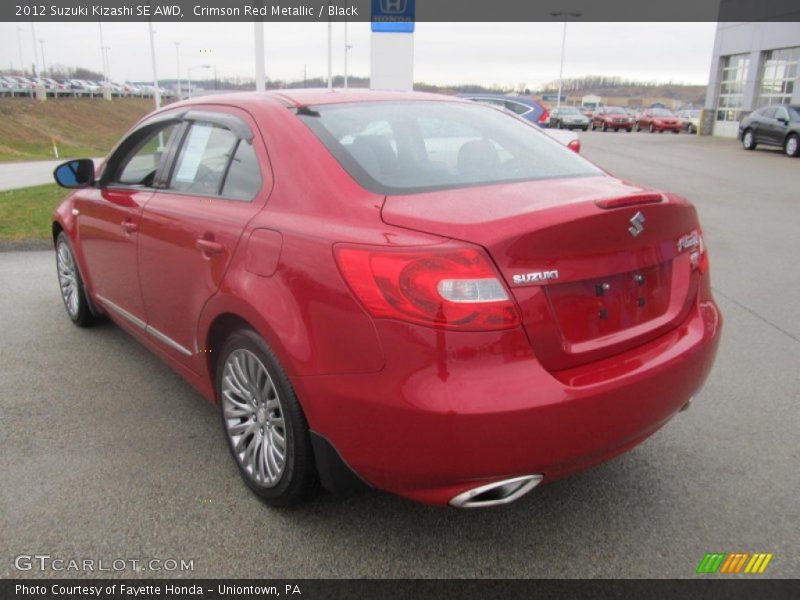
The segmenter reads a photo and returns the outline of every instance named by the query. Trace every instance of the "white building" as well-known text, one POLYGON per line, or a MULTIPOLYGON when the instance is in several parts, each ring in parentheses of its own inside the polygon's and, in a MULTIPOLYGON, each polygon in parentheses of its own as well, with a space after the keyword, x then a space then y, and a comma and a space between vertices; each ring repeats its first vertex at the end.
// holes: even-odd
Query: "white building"
POLYGON ((705 107, 711 118, 705 120, 703 132, 726 137, 736 137, 738 130, 738 121, 751 111, 768 104, 800 104, 800 23, 796 22, 742 22, 718 23, 717 28, 705 107))

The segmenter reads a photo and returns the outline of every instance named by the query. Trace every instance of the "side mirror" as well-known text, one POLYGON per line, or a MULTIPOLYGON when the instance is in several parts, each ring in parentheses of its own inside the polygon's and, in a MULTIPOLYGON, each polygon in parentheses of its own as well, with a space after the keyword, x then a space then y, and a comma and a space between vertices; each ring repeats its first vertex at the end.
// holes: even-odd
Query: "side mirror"
POLYGON ((788 125, 789 124, 789 120, 786 118, 782 117, 778 117, 777 120, 780 123, 784 125, 788 125))
POLYGON ((88 187, 94 184, 95 176, 95 171, 93 159, 76 159, 64 163, 55 168, 53 173, 56 183, 62 187, 70 189, 74 189, 88 187))

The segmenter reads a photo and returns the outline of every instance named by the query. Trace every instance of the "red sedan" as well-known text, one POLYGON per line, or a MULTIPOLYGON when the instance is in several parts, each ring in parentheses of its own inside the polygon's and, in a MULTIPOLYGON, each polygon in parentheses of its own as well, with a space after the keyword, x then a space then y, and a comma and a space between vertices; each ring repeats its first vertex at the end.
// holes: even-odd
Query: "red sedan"
POLYGON ((55 211, 52 229, 61 291, 68 316, 80 327, 107 317, 148 347, 219 407, 222 429, 244 482, 270 505, 299 502, 320 481, 328 490, 343 491, 369 486, 425 502, 463 507, 489 506, 513 501, 537 485, 605 461, 643 441, 689 403, 712 368, 723 321, 710 289, 707 254, 695 208, 685 199, 618 180, 542 133, 537 126, 489 106, 429 93, 290 91, 223 95, 172 104, 137 123, 96 171, 90 160, 71 160, 55 170, 57 182, 74 190, 55 211))
POLYGON ((592 129, 598 129, 602 131, 614 131, 623 130, 631 133, 633 126, 633 120, 625 109, 619 107, 605 106, 597 109, 593 114, 591 118, 590 125, 592 129))
POLYGON ((653 108, 644 110, 638 115, 637 126, 637 131, 647 130, 651 133, 657 132, 662 133, 665 131, 671 131, 676 134, 680 133, 682 126, 681 119, 676 116, 672 111, 664 108, 653 108))

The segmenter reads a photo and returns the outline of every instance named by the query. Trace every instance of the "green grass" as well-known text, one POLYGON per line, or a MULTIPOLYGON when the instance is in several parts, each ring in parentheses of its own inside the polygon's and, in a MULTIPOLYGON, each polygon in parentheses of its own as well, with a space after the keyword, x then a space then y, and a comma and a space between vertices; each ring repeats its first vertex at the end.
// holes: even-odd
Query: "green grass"
POLYGON ((65 195, 67 191, 54 184, 48 184, 32 187, 0 192, 0 241, 32 239, 48 239, 51 235, 52 212, 65 195))

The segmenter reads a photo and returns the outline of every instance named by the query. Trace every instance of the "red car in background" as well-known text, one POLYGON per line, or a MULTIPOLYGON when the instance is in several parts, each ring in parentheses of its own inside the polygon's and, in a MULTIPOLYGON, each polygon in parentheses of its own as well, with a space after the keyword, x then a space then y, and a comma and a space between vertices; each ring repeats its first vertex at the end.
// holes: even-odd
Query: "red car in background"
POLYGON ((590 125, 592 129, 598 129, 602 131, 614 130, 612 131, 624 130, 631 133, 633 126, 633 121, 627 111, 620 107, 608 106, 604 106, 596 109, 591 118, 590 125))
POLYGON ((681 132, 682 126, 682 120, 669 110, 664 108, 650 108, 642 111, 639 115, 636 125, 637 131, 646 130, 652 133, 657 132, 662 133, 665 131, 671 131, 676 134, 681 132))
POLYGON ((120 141, 97 171, 90 159, 71 160, 55 169, 56 181, 73 190, 55 211, 52 229, 61 294, 69 318, 82 327, 106 316, 149 348, 219 407, 221 426, 237 468, 249 488, 273 506, 293 504, 314 490, 317 480, 334 492, 369 486, 428 503, 467 507, 491 506, 515 500, 539 484, 596 465, 644 441, 691 401, 712 368, 723 322, 709 282, 708 257, 696 211, 687 199, 616 179, 544 134, 536 125, 490 106, 433 94, 354 91, 284 90, 277 92, 221 95, 174 103, 144 118, 120 141))

